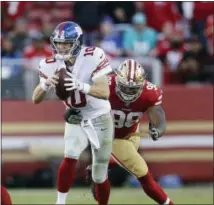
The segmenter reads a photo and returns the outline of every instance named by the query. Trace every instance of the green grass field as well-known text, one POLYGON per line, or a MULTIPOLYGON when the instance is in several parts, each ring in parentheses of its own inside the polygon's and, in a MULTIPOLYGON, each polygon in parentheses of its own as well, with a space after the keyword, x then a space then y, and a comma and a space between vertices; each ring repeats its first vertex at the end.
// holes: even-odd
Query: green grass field
MULTIPOLYGON (((192 187, 177 189, 167 189, 166 191, 175 204, 213 204, 213 187, 209 186, 205 187, 192 187)), ((33 189, 12 189, 8 191, 10 191, 12 198, 14 204, 55 204, 56 196, 56 190, 52 189, 45 190, 43 189, 31 190, 33 189)), ((128 188, 124 188, 116 189, 111 189, 111 194, 109 204, 156 204, 145 195, 141 189, 128 188)), ((90 192, 89 188, 73 188, 69 193, 67 204, 97 204, 93 199, 90 192)))

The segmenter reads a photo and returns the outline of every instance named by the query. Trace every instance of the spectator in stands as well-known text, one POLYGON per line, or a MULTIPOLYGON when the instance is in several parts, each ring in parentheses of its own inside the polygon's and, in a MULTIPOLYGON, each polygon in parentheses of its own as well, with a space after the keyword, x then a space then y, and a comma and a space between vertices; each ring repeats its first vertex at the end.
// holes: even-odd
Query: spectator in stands
POLYGON ((24 53, 23 54, 24 56, 27 60, 25 66, 26 70, 25 71, 25 77, 26 91, 25 93, 27 98, 30 98, 31 94, 32 96, 32 91, 35 86, 36 86, 38 78, 35 74, 37 71, 39 62, 42 58, 46 58, 52 56, 52 50, 50 49, 50 45, 46 43, 45 39, 43 34, 37 31, 33 31, 35 32, 30 33, 30 38, 32 39, 32 43, 24 49, 24 53))
POLYGON ((125 51, 128 56, 140 56, 147 55, 151 50, 155 48, 157 39, 157 34, 153 29, 146 26, 146 16, 141 13, 136 13, 133 17, 132 19, 133 27, 124 32, 123 45, 125 51))
POLYGON ((180 83, 192 83, 209 82, 213 82, 213 78, 211 81, 210 76, 212 79, 214 71, 208 68, 207 70, 207 53, 202 44, 196 37, 194 37, 187 41, 187 50, 184 54, 181 62, 177 69, 175 74, 176 78, 175 80, 180 83))
POLYGON ((92 45, 93 45, 95 39, 97 35, 98 29, 99 31, 99 26, 103 17, 102 6, 102 2, 86 2, 76 1, 73 7, 74 21, 78 23, 82 28, 84 30, 85 44, 89 46, 92 45))
POLYGON ((28 35, 27 20, 23 19, 18 19, 15 24, 15 28, 14 31, 10 32, 9 35, 12 42, 16 51, 23 51, 24 47, 28 45, 30 42, 29 36, 28 35))
POLYGON ((186 53, 185 51, 184 56, 187 55, 187 56, 191 54, 191 55, 195 56, 195 58, 202 62, 204 59, 208 54, 203 44, 202 44, 197 36, 192 36, 191 38, 186 41, 186 53))
MULTIPOLYGON (((171 49, 172 51, 172 47, 174 47, 173 39, 176 38, 182 39, 183 37, 182 33, 179 33, 179 31, 175 30, 173 26, 170 22, 166 22, 163 27, 162 30, 162 31, 158 36, 157 44, 155 48, 149 54, 150 56, 157 57, 163 62, 165 62, 165 59, 167 54, 171 49)), ((179 47, 182 49, 183 46, 179 47)))
POLYGON ((5 9, 1 9, 2 13, 1 11, 2 25, 2 32, 6 34, 14 29, 14 21, 10 18, 9 18, 6 10, 5 9))
POLYGON ((21 52, 14 49, 14 47, 12 43, 8 37, 7 38, 5 34, 2 38, 2 46, 1 55, 4 59, 5 57, 12 58, 17 58, 21 57, 21 52))
POLYGON ((175 71, 180 63, 182 59, 185 49, 184 45, 183 40, 179 35, 175 33, 170 39, 170 47, 166 54, 166 57, 165 62, 167 66, 170 71, 175 71))
POLYGON ((23 76, 21 62, 20 60, 21 56, 21 52, 16 51, 14 48, 12 43, 8 37, 4 36, 2 38, 2 51, 1 49, 2 63, 1 73, 2 81, 2 98, 7 99, 21 99, 24 97, 23 76))
POLYGON ((25 15, 28 9, 29 4, 31 4, 31 2, 21 1, 11 1, 5 2, 7 1, 2 1, 1 3, 2 9, 1 7, 2 21, 2 30, 4 30, 4 32, 8 32, 13 30, 17 20, 20 18, 26 17, 25 16, 25 15))
POLYGON ((24 57, 29 59, 30 58, 39 58, 50 57, 52 54, 52 52, 49 45, 47 44, 43 35, 43 34, 37 31, 36 31, 32 33, 31 32, 30 36, 32 40, 32 44, 28 46, 24 49, 24 54, 23 52, 24 57))
POLYGON ((140 2, 142 5, 142 10, 144 14, 145 14, 147 18, 147 25, 153 28, 158 32, 161 32, 163 27, 166 24, 164 23, 170 22, 174 28, 179 24, 177 23, 181 20, 181 16, 178 10, 175 2, 162 2, 156 1, 158 2, 153 1, 147 2, 140 2))
POLYGON ((112 1, 108 2, 107 0, 103 6, 105 15, 107 15, 111 17, 113 19, 114 23, 118 24, 131 23, 132 17, 135 14, 136 10, 135 2, 127 1, 112 1))
POLYGON ((206 38, 204 34, 205 33, 200 31, 204 31, 205 26, 205 22, 208 16, 213 14, 213 2, 193 2, 195 1, 189 2, 189 1, 187 2, 182 2, 182 8, 184 17, 188 20, 192 28, 192 32, 199 37, 199 39, 203 45, 206 45, 206 38))
POLYGON ((207 39, 207 43, 206 46, 208 51, 211 56, 213 56, 214 54, 214 39, 213 41, 214 35, 214 15, 211 15, 207 17, 206 23, 205 30, 204 32, 207 39))
POLYGON ((157 43, 156 48, 152 50, 149 54, 150 56, 158 58, 163 62, 163 67, 164 65, 165 72, 164 76, 165 82, 172 82, 173 80, 173 74, 176 70, 183 57, 183 53, 185 52, 185 46, 184 39, 182 33, 177 32, 179 31, 174 30, 173 26, 170 22, 166 22, 164 26, 161 34, 159 34, 157 43))
POLYGON ((100 26, 100 35, 98 40, 97 38, 98 44, 97 46, 101 47, 106 53, 109 57, 113 58, 117 57, 121 55, 122 42, 120 41, 122 40, 118 33, 114 32, 113 29, 114 24, 111 18, 109 17, 105 17, 100 26))
POLYGON ((7 13, 8 17, 9 18, 13 21, 16 21, 18 19, 26 16, 27 10, 29 6, 31 3, 32 2, 22 1, 8 1, 10 2, 3 1, 2 4, 2 10, 3 10, 7 13))
POLYGON ((56 25, 50 20, 52 19, 43 21, 42 26, 42 32, 44 35, 45 40, 48 44, 50 40, 50 37, 56 25))
POLYGON ((184 56, 182 61, 180 65, 176 71, 176 78, 175 82, 184 83, 199 83, 200 81, 200 65, 199 63, 193 54, 191 53, 190 55, 186 55, 184 56))

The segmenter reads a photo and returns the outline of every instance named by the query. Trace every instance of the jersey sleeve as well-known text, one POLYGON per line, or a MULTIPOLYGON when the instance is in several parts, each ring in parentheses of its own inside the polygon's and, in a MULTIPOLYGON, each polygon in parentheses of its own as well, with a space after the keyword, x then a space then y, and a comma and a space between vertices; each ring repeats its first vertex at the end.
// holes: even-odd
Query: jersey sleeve
POLYGON ((156 92, 156 97, 155 98, 154 105, 158 105, 162 104, 163 92, 159 87, 156 92))
POLYGON ((163 93, 162 89, 154 84, 153 84, 149 82, 147 82, 146 86, 146 90, 148 98, 149 106, 153 106, 160 105, 162 104, 163 94, 163 93))
POLYGON ((48 80, 48 74, 46 73, 45 72, 46 63, 45 65, 45 59, 44 59, 40 61, 39 66, 39 75, 40 83, 42 83, 46 81, 47 78, 48 80))
POLYGON ((105 52, 100 48, 97 48, 96 46, 95 53, 95 67, 92 73, 91 78, 92 76, 92 81, 93 81, 97 78, 101 76, 106 75, 112 72, 112 68, 108 59, 106 56, 105 52))
POLYGON ((40 83, 45 81, 47 79, 55 74, 56 72, 57 71, 61 69, 66 68, 64 62, 60 61, 58 61, 53 57, 48 57, 50 58, 43 59, 40 61, 39 66, 39 73, 40 83))
POLYGON ((115 86, 115 74, 109 74, 107 75, 108 79, 108 83, 110 90, 114 90, 115 86))
POLYGON ((163 92, 159 87, 156 87, 156 89, 152 91, 152 94, 150 102, 152 106, 161 105, 162 104, 163 92))

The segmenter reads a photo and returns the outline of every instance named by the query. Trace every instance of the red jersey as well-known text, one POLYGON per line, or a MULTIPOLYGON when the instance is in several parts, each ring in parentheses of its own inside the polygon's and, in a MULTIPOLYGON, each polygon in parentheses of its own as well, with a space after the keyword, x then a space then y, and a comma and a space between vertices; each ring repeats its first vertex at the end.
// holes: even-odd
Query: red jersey
POLYGON ((140 96, 137 100, 129 104, 128 104, 121 100, 121 98, 117 95, 116 90, 115 74, 111 76, 109 76, 110 96, 109 101, 110 99, 111 107, 112 111, 111 111, 115 119, 115 138, 123 138, 127 136, 127 135, 131 133, 136 132, 139 122, 142 117, 144 112, 150 107, 156 105, 158 105, 162 103, 162 91, 160 88, 153 84, 148 81, 145 81, 145 83, 143 87, 143 91, 140 96))
POLYGON ((199 2, 194 2, 194 8, 193 19, 196 21, 205 21, 208 16, 213 14, 213 3, 211 2, 207 2, 201 1, 199 2))
POLYGON ((143 12, 147 17, 147 25, 155 29, 160 32, 161 32, 163 27, 166 22, 170 22, 174 25, 176 25, 176 22, 180 20, 181 18, 181 17, 177 9, 176 4, 175 2, 150 2, 146 1, 148 2, 142 2, 143 6, 143 12))
POLYGON ((25 58, 43 57, 48 58, 46 57, 51 57, 53 55, 52 50, 48 47, 50 46, 44 45, 43 49, 39 50, 36 50, 36 48, 32 46, 27 46, 24 50, 23 54, 25 58))

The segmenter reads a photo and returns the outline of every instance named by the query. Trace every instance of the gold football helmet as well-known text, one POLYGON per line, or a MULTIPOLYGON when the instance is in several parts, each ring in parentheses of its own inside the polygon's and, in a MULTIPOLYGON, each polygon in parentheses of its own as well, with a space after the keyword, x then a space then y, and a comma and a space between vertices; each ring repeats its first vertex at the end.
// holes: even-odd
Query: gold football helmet
POLYGON ((128 59, 121 63, 117 69, 115 70, 116 76, 116 90, 117 94, 123 101, 128 102, 132 102, 136 100, 141 94, 143 90, 143 87, 146 76, 145 72, 141 64, 136 61, 132 59, 128 59))

